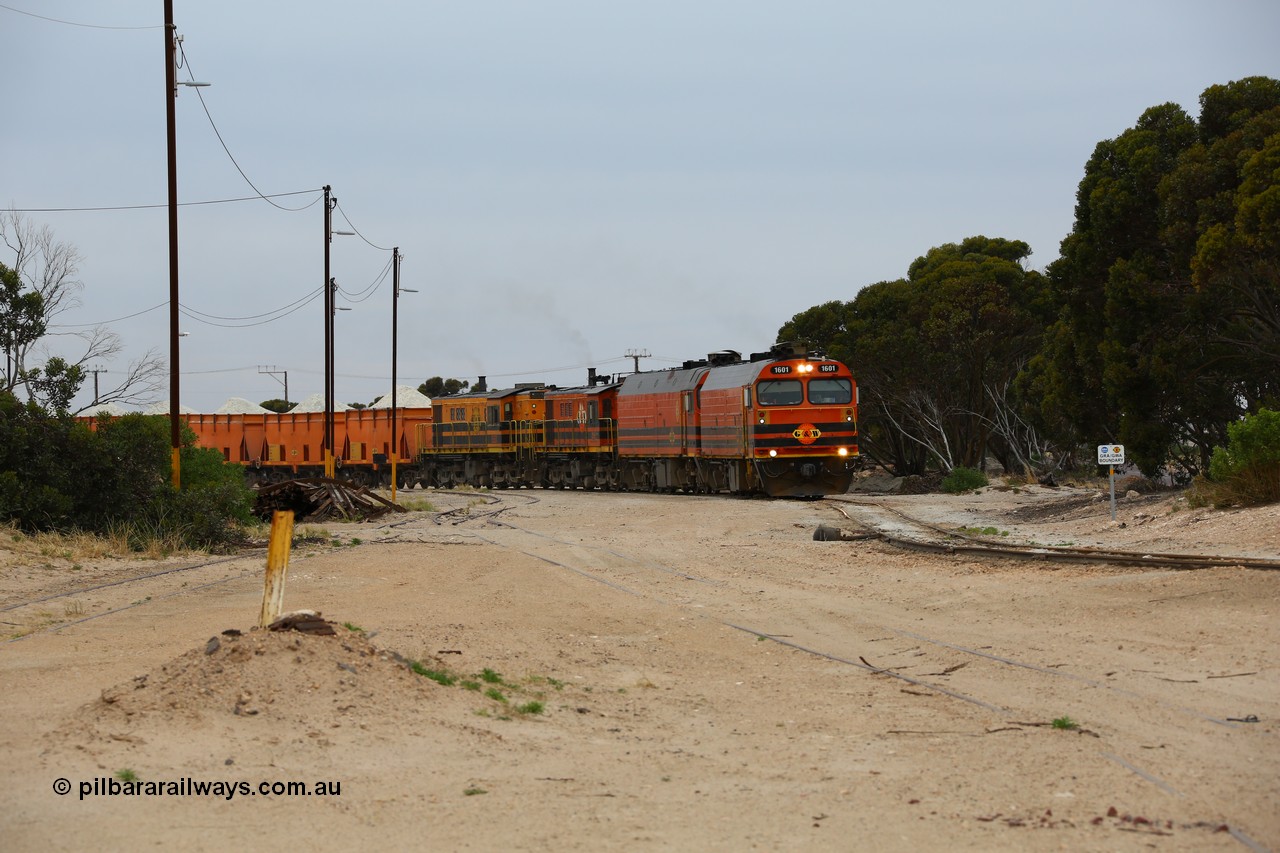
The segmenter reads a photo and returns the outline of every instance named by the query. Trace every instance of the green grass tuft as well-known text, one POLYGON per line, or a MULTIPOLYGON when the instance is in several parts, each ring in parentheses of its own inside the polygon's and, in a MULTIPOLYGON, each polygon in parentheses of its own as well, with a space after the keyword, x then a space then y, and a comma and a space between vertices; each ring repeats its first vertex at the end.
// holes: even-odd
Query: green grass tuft
POLYGON ((452 686, 457 680, 456 676, 444 671, 430 669, 426 667, 418 661, 412 661, 410 665, 411 669, 416 673, 432 680, 443 686, 452 686))

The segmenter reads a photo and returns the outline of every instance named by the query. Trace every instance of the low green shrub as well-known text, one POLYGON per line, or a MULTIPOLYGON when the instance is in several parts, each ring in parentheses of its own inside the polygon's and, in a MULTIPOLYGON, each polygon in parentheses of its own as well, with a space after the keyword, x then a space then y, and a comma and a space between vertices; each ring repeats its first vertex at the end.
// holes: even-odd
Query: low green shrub
POLYGON ((168 551, 184 548, 221 550, 244 539, 243 526, 251 520, 253 492, 244 485, 242 466, 226 463, 217 451, 192 446, 196 437, 185 427, 181 455, 181 490, 172 488, 169 423, 164 417, 135 414, 99 418, 91 430, 84 422, 19 402, 12 394, 0 391, 0 522, 11 522, 26 531, 90 532, 99 535, 124 535, 132 551, 168 551))
POLYGON ((1228 426, 1228 443, 1226 447, 1216 447, 1211 457, 1208 480, 1198 480, 1192 490, 1191 500, 1193 504, 1210 503, 1217 506, 1265 504, 1280 501, 1280 412, 1260 408, 1259 412, 1228 426))
POLYGON ((987 486, 989 482, 985 474, 978 470, 965 467, 956 467, 951 470, 942 481, 941 488, 946 492, 952 494, 959 494, 987 486))

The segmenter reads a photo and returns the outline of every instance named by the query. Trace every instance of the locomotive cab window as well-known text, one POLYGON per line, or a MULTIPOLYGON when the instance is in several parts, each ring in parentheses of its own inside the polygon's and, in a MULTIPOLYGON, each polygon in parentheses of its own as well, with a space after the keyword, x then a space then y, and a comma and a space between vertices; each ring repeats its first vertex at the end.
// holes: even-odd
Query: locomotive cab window
POLYGON ((765 406, 798 405, 804 401, 802 384, 799 380, 791 379, 783 380, 763 380, 756 385, 756 398, 759 405, 765 406))
POLYGON ((851 403, 853 398, 852 383, 847 378, 815 378, 810 380, 808 388, 809 402, 816 405, 846 405, 851 403))

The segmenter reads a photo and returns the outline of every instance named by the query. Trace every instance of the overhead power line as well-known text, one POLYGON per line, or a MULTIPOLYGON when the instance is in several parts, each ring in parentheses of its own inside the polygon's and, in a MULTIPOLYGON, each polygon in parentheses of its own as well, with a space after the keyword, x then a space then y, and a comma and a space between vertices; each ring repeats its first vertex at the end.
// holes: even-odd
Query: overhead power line
MULTIPOLYGON (((304 210, 315 204, 318 198, 309 204, 295 208, 278 204, 262 193, 256 185, 252 182, 231 152, 212 117, 211 113, 199 87, 195 87, 195 91, 210 125, 225 153, 244 181, 257 193, 258 197, 279 209, 292 212, 304 210)), ((178 40, 177 45, 181 59, 180 67, 185 66, 188 72, 189 79, 194 82, 195 77, 181 40, 178 40)))
POLYGON ((110 30, 145 30, 162 29, 164 25, 130 26, 119 26, 91 24, 54 18, 34 13, 0 3, 0 8, 20 14, 58 24, 86 28, 110 30))
POLYGON ((281 319, 299 310, 312 302, 323 293, 323 287, 316 289, 306 298, 287 310, 283 309, 267 319, 254 322, 235 322, 221 323, 206 319, 180 305, 180 311, 183 315, 196 322, 211 326, 223 328, 246 328, 264 325, 281 319))
POLYGON ((393 260, 389 259, 379 274, 373 282, 362 290, 354 292, 346 290, 339 285, 337 290, 347 297, 347 301, 354 304, 366 301, 374 295, 385 280, 391 269, 393 260))
MULTIPOLYGON (((11 212, 23 213, 97 212, 102 211, 119 211, 168 208, 167 203, 150 204, 80 207, 38 208, 10 208, 11 212)), ((305 207, 310 207, 319 201, 322 190, 318 188, 306 190, 271 194, 267 196, 255 196, 187 202, 179 203, 183 207, 256 201, 262 198, 275 198, 317 193, 316 199, 305 207)))
POLYGON ((128 315, 113 319, 94 323, 74 324, 53 324, 49 328, 86 328, 106 325, 134 318, 158 309, 168 305, 168 301, 165 301, 149 308, 128 315))
POLYGON ((280 308, 254 315, 239 317, 220 316, 200 311, 184 304, 179 304, 182 309, 192 314, 211 319, 218 320, 237 321, 254 320, 280 313, 293 308, 307 304, 322 291, 322 287, 318 287, 298 299, 280 308))
MULTIPOLYGON (((239 317, 230 317, 210 314, 180 303, 179 308, 183 314, 193 320, 210 325, 232 328, 255 326, 283 318, 310 303, 323 292, 323 287, 318 287, 293 302, 279 308, 258 314, 239 317), (258 323, 251 323, 242 321, 259 320, 264 317, 268 319, 258 323), (214 320, 231 321, 226 324, 215 323, 214 320)), ((88 328, 108 325, 137 317, 166 306, 170 303, 166 301, 149 308, 127 315, 100 322, 77 324, 54 324, 49 328, 62 329, 88 328)))
POLYGON ((391 251, 390 248, 379 246, 368 240, 351 221, 339 203, 336 208, 342 216, 344 220, 351 228, 360 239, 373 248, 382 251, 391 251))

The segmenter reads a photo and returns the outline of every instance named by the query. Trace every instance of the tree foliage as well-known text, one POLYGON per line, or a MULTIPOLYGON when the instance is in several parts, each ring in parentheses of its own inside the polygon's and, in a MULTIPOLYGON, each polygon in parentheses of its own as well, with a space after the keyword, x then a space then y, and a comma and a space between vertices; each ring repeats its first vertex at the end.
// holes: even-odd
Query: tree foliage
POLYGON ((245 486, 241 466, 225 464, 219 452, 194 446, 194 435, 187 429, 181 454, 182 490, 174 490, 170 482, 169 424, 166 417, 132 414, 117 418, 102 415, 91 430, 85 423, 62 414, 50 413, 33 402, 23 403, 8 391, 0 391, 0 522, 13 522, 27 530, 81 530, 99 533, 124 530, 137 546, 147 539, 160 539, 193 547, 214 548, 233 543, 242 524, 249 521, 254 494, 245 486))
POLYGON ((919 473, 925 468, 980 467, 984 454, 993 454, 1009 467, 1039 468, 1085 460, 1081 449, 1117 440, 1149 475, 1173 462, 1186 477, 1207 470, 1214 447, 1224 444, 1229 426, 1248 414, 1280 405, 1280 80, 1253 77, 1205 89, 1198 121, 1173 103, 1144 110, 1133 127, 1095 146, 1076 192, 1074 226, 1043 276, 1023 270, 1028 247, 1017 241, 976 238, 934 248, 910 265, 906 279, 867 285, 849 302, 828 302, 798 314, 782 328, 779 338, 808 338, 849 364, 862 385, 862 443, 873 457, 902 473, 919 473))
POLYGON ((1031 249, 1023 242, 979 236, 934 248, 911 264, 906 279, 872 284, 847 303, 827 303, 796 316, 779 331, 779 339, 806 338, 852 366, 860 383, 863 404, 860 427, 861 443, 869 453, 901 474, 920 473, 932 465, 948 471, 957 466, 982 467, 988 449, 1001 443, 999 409, 1006 404, 1007 389, 1018 369, 1036 348, 1042 325, 1036 316, 1043 287, 1041 276, 1021 266, 1031 249))
MULTIPOLYGON (((0 265, 0 343, 5 357, 0 389, 22 395, 56 411, 67 410, 93 364, 112 363, 124 347, 118 335, 103 325, 58 335, 61 348, 76 342, 75 352, 46 353, 45 340, 60 315, 77 307, 83 285, 77 278, 82 257, 73 245, 57 240, 49 226, 39 226, 16 211, 0 212, 0 237, 13 256, 13 266, 0 265)), ((162 387, 166 372, 164 363, 153 349, 113 374, 120 381, 98 394, 97 405, 113 402, 132 404, 148 402, 162 387)))
POLYGON ((1221 505, 1241 504, 1248 505, 1280 501, 1280 412, 1263 408, 1254 415, 1250 415, 1228 427, 1229 440, 1225 447, 1216 447, 1213 452, 1209 472, 1212 483, 1198 482, 1197 497, 1221 505))
POLYGON ((1171 103, 1145 111, 1135 127, 1098 145, 1078 192, 1075 227, 1062 244, 1062 256, 1047 271, 1059 315, 1024 381, 1043 402, 1039 414, 1058 442, 1118 439, 1144 469, 1152 474, 1172 458, 1189 472, 1204 470, 1213 446, 1224 440, 1226 425, 1276 397, 1280 363, 1280 291, 1277 280, 1280 243, 1274 239, 1280 220, 1280 81, 1252 77, 1203 92, 1199 124, 1171 103))
POLYGON ((435 376, 428 379, 417 388, 419 392, 431 398, 450 396, 454 395, 470 387, 470 382, 453 378, 445 379, 439 376, 435 376))

